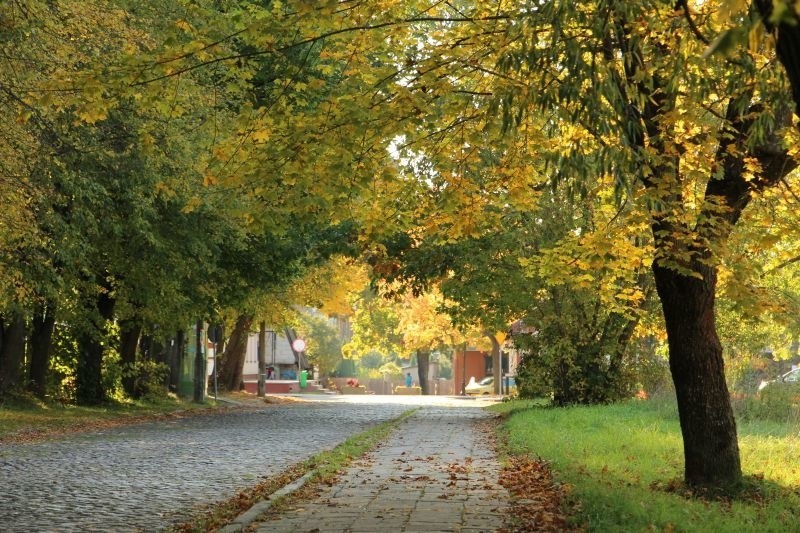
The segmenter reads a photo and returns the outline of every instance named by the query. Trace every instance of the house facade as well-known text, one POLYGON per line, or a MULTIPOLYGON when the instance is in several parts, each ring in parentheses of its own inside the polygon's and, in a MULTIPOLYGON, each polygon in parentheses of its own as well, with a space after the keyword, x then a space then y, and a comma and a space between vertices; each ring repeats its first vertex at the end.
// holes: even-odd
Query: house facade
MULTIPOLYGON (((478 382, 484 378, 493 375, 493 369, 491 352, 480 350, 474 347, 468 347, 464 350, 460 350, 453 353, 453 380, 454 394, 462 394, 466 385, 473 381, 478 382)), ((501 346, 501 376, 515 376, 521 355, 508 341, 501 346)))
MULTIPOLYGON (((303 355, 295 352, 292 348, 288 332, 278 329, 267 329, 266 334, 265 360, 266 366, 266 388, 268 393, 292 392, 298 388, 297 384, 299 372, 308 366, 303 355)), ((259 333, 250 333, 248 340, 243 371, 243 379, 245 390, 252 393, 257 393, 258 375, 258 357, 259 333)))

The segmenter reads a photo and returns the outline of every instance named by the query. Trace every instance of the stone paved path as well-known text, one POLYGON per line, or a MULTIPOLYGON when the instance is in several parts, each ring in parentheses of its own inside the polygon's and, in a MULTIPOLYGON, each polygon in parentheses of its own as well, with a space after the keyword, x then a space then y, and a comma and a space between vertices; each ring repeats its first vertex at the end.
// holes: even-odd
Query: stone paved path
POLYGON ((487 424, 488 413, 476 407, 458 407, 428 406, 421 409, 403 423, 386 442, 366 457, 355 462, 333 486, 324 488, 316 499, 302 504, 278 516, 262 516, 259 523, 251 524, 248 530, 254 529, 261 533, 286 532, 468 532, 495 531, 502 527, 510 496, 498 483, 499 466, 494 449, 481 425, 487 424))
POLYGON ((147 423, 73 436, 49 442, 0 445, 0 529, 3 533, 58 531, 158 531, 185 519, 199 506, 230 497, 239 489, 257 484, 260 477, 277 474, 290 465, 335 445, 375 424, 398 416, 413 406, 374 401, 360 405, 332 402, 270 406, 266 409, 147 423))

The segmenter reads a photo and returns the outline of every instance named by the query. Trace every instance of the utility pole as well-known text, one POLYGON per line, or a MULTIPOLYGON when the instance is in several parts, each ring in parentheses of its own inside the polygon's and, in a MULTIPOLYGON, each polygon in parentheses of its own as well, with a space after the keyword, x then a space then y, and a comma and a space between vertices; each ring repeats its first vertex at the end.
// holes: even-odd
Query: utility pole
POLYGON ((265 321, 261 320, 260 324, 258 342, 257 359, 258 357, 258 389, 257 393, 258 397, 264 397, 266 387, 265 383, 266 371, 266 328, 265 321))

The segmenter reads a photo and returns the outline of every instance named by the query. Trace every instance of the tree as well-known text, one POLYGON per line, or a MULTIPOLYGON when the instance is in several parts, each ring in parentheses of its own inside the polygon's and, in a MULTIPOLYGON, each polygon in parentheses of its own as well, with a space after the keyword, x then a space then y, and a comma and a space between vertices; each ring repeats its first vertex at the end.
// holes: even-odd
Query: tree
POLYGON ((357 358, 372 352, 387 354, 395 354, 404 357, 416 356, 419 379, 423 395, 430 394, 428 383, 428 370, 431 352, 450 346, 455 346, 464 341, 464 335, 454 326, 452 318, 443 311, 444 298, 434 289, 422 294, 414 295, 409 291, 397 292, 398 287, 383 286, 376 295, 371 291, 365 291, 358 303, 352 326, 354 338, 342 348, 346 357, 357 358))
MULTIPOLYGON (((436 164, 426 170, 416 166, 413 172, 448 185, 442 198, 452 205, 444 215, 450 239, 474 232, 474 206, 485 206, 493 186, 510 190, 509 180, 535 181, 507 170, 495 177, 487 175, 485 154, 478 148, 493 137, 489 119, 474 110, 484 101, 504 120, 498 130, 512 131, 514 140, 536 141, 538 157, 552 165, 553 182, 572 176, 579 178, 576 199, 609 176, 619 204, 630 202, 648 216, 653 248, 653 274, 665 319, 684 442, 685 476, 688 485, 718 487, 736 484, 741 476, 735 425, 725 382, 723 361, 714 323, 717 268, 730 233, 755 194, 783 180, 796 165, 780 144, 778 127, 786 123, 785 95, 768 49, 739 50, 735 60, 703 58, 705 34, 712 34, 720 21, 711 15, 718 6, 709 2, 696 6, 702 16, 695 16, 684 3, 676 15, 673 3, 626 4, 599 2, 585 5, 547 3, 530 9, 500 11, 489 21, 479 2, 453 13, 439 26, 433 20, 417 21, 428 30, 429 40, 415 33, 416 46, 399 74, 403 88, 390 89, 417 99, 413 104, 432 110, 426 117, 407 122, 402 134, 407 136, 401 156, 413 162, 423 153, 436 164), (466 216, 453 217, 453 204, 473 208, 466 216), (547 121, 541 121, 540 109, 549 112, 547 121)), ((499 153, 524 159, 512 140, 499 153)))
POLYGON ((219 362, 220 370, 218 377, 222 388, 228 390, 238 390, 241 384, 246 348, 251 326, 257 318, 267 320, 276 327, 280 321, 268 316, 275 306, 272 297, 285 290, 308 270, 327 262, 332 256, 347 252, 350 246, 353 227, 349 224, 336 225, 309 223, 297 218, 293 230, 282 233, 249 234, 242 240, 230 240, 225 243, 219 264, 219 278, 214 282, 218 291, 218 304, 221 309, 232 309, 236 316, 235 323, 224 353, 219 362))
MULTIPOLYGON (((775 53, 785 69, 791 88, 792 97, 795 104, 795 114, 800 115, 800 61, 797 56, 797 51, 800 46, 800 30, 798 26, 799 17, 796 5, 783 1, 756 0, 754 4, 761 16, 761 21, 768 32, 772 33, 775 38, 775 53)), ((726 30, 719 38, 728 37, 728 42, 737 41, 742 41, 745 34, 742 30, 747 27, 726 30)))
MULTIPOLYGON (((80 77, 81 98, 72 96, 74 69, 41 70, 25 83, 54 90, 70 90, 54 104, 38 99, 47 119, 67 111, 68 119, 90 124, 107 120, 119 105, 160 94, 163 79, 179 80, 198 69, 239 63, 244 78, 263 73, 256 58, 267 57, 286 70, 272 68, 254 99, 241 99, 243 81, 224 68, 215 81, 236 97, 235 119, 198 170, 208 187, 239 191, 245 220, 263 218, 271 236, 281 233, 298 215, 335 224, 354 217, 362 223, 363 244, 396 232, 448 242, 479 237, 481 224, 501 224, 507 206, 534 208, 545 184, 567 184, 578 206, 595 190, 607 191, 604 201, 649 227, 650 236, 636 243, 652 251, 652 271, 665 320, 684 443, 686 481, 694 487, 734 485, 741 477, 735 424, 725 383, 721 348, 714 324, 719 269, 732 233, 750 203, 771 186, 786 182, 797 163, 783 146, 796 144, 796 132, 782 129, 790 117, 785 79, 773 60, 776 53, 760 40, 704 58, 708 37, 731 27, 730 10, 722 11, 720 2, 552 2, 500 5, 475 0, 455 3, 391 2, 376 9, 373 3, 359 3, 342 10, 336 3, 236 4, 224 12, 198 1, 189 9, 208 24, 177 23, 179 38, 142 60, 138 50, 115 68, 103 68, 105 85, 96 74, 80 77)), ((757 1, 768 27, 778 33, 778 54, 795 89, 793 5, 757 1)), ((33 134, 14 130, 13 153, 40 142, 40 129, 33 134)), ((14 92, 18 115, 48 125, 14 92)), ((106 280, 102 268, 85 281, 89 296, 106 280)), ((735 20, 747 36, 762 23, 748 15, 735 20)), ((185 207, 190 211, 202 202, 202 194, 192 194, 185 207)), ((14 288, 14 274, 6 275, 3 287, 14 288)), ((65 286, 78 286, 81 276, 71 276, 65 286)), ((370 253, 381 252, 379 244, 364 244, 370 253)), ((617 244, 616 236, 594 233, 617 244)))
MULTIPOLYGON (((583 192, 604 184, 604 178, 611 177, 619 205, 632 202, 649 217, 654 255, 653 272, 665 319, 684 442, 685 480, 693 487, 736 485, 741 475, 735 425, 725 382, 723 359, 714 324, 717 266, 730 232, 755 193, 782 181, 796 165, 779 143, 778 126, 786 123, 779 75, 759 48, 739 54, 738 61, 702 59, 705 44, 696 37, 690 13, 677 18, 672 4, 653 3, 648 5, 601 2, 588 5, 547 3, 532 10, 503 13, 512 22, 490 33, 484 25, 479 36, 503 34, 503 46, 497 46, 496 66, 483 61, 483 71, 499 72, 480 95, 490 93, 515 140, 528 135, 533 124, 540 124, 536 151, 541 159, 553 165, 552 179, 557 182, 571 176, 578 178, 577 201, 583 192), (543 124, 539 112, 543 108, 550 114, 543 124)), ((478 204, 493 183, 473 165, 485 162, 476 148, 474 162, 437 147, 435 172, 452 183, 450 196, 461 194, 478 204), (470 194, 470 186, 481 186, 470 194)), ((461 137, 468 140, 455 147, 463 153, 487 135, 473 129, 461 137)), ((440 42, 455 38, 457 29, 426 49, 421 47, 418 55, 431 62, 440 42)), ((440 131, 433 122, 442 118, 434 113, 429 130, 440 131)), ((702 9, 706 14, 717 7, 705 2, 702 9)), ((714 17, 701 17, 712 28, 714 17)))
MULTIPOLYGON (((497 8, 477 2, 421 6, 414 3, 377 12, 358 6, 346 14, 351 25, 328 5, 298 10, 294 16, 277 9, 266 23, 278 30, 290 19, 301 37, 276 41, 254 45, 261 50, 283 50, 323 40, 331 60, 315 67, 337 70, 336 61, 348 54, 353 60, 320 107, 330 106, 322 124, 305 115, 285 138, 295 134, 320 141, 312 150, 290 158, 291 165, 347 174, 353 185, 375 172, 375 146, 399 141, 399 155, 410 163, 407 184, 441 181, 443 211, 421 229, 453 239, 474 236, 476 215, 492 216, 491 192, 503 191, 503 196, 529 196, 529 186, 577 175, 576 199, 611 176, 618 203, 631 202, 649 217, 654 255, 653 272, 666 323, 685 448, 687 482, 695 487, 734 484, 740 477, 736 430, 725 385, 721 349, 713 324, 718 262, 730 232, 755 192, 780 181, 794 166, 776 141, 776 125, 784 122, 780 82, 765 50, 747 51, 734 61, 702 59, 705 37, 719 27, 716 3, 698 4, 699 17, 684 3, 652 2, 641 5, 600 2, 586 4, 550 3, 534 6, 497 8), (342 153, 313 131, 338 132, 337 142, 350 154, 344 167, 330 158, 342 153), (543 174, 525 164, 534 155, 547 163, 543 174), (421 154, 434 163, 424 168, 415 164, 421 154), (499 145, 491 154, 479 149, 491 141, 499 145), (369 46, 370 54, 352 54, 369 46), (493 175, 487 168, 504 169, 493 175)), ((332 176, 319 191, 321 198, 333 198, 342 182, 332 176)), ((271 154, 296 144, 292 141, 268 148, 271 154)), ((198 65, 193 57, 185 69, 198 65)), ((378 195, 392 188, 377 187, 378 195)), ((268 168, 274 161, 260 159, 268 168)))
MULTIPOLYGON (((40 395, 44 395, 56 311, 83 346, 78 355, 78 391, 82 402, 97 403, 105 398, 103 379, 106 347, 116 345, 107 338, 110 321, 120 317, 126 363, 133 364, 139 329, 151 334, 160 327, 169 332, 186 326, 213 301, 208 292, 195 290, 200 279, 208 279, 209 263, 197 260, 218 246, 210 227, 241 223, 219 215, 233 204, 203 194, 202 181, 195 168, 199 148, 225 129, 209 123, 205 115, 215 111, 210 94, 186 76, 181 90, 159 106, 138 94, 115 95, 113 107, 102 103, 109 95, 95 75, 109 62, 122 61, 121 54, 149 48, 171 22, 165 14, 182 12, 173 4, 132 16, 121 9, 111 11, 108 4, 64 1, 56 2, 11 2, 3 5, 5 67, 0 80, 3 97, 2 112, 15 116, 14 128, 4 130, 3 169, 25 186, 15 205, 20 207, 29 228, 25 233, 3 232, 15 242, 3 246, 2 269, 15 289, 8 299, 24 315, 32 316, 30 388, 40 395)), ((157 97, 165 87, 148 88, 148 96, 157 97)))
POLYGON ((648 312, 653 288, 648 275, 647 250, 636 246, 645 236, 641 222, 635 224, 631 214, 610 208, 599 193, 577 208, 569 197, 568 187, 563 183, 543 191, 537 202, 521 212, 507 206, 501 225, 478 225, 480 236, 442 244, 435 237, 423 240, 397 239, 386 245, 386 256, 379 262, 394 265, 389 270, 376 263, 376 268, 390 272, 385 275, 419 293, 436 284, 451 303, 445 310, 462 328, 479 325, 493 337, 496 331, 505 332, 513 322, 520 320, 537 335, 517 335, 514 340, 527 354, 524 361, 525 375, 531 388, 551 392, 557 405, 604 402, 630 396, 636 383, 628 347, 642 315, 648 312), (609 241, 609 235, 616 235, 617 243, 609 241))
POLYGON ((299 316, 298 330, 302 332, 302 337, 307 341, 306 353, 309 363, 315 366, 319 371, 321 375, 329 375, 342 360, 342 345, 345 340, 340 337, 339 331, 331 324, 331 320, 320 314, 308 312, 302 312, 299 316))

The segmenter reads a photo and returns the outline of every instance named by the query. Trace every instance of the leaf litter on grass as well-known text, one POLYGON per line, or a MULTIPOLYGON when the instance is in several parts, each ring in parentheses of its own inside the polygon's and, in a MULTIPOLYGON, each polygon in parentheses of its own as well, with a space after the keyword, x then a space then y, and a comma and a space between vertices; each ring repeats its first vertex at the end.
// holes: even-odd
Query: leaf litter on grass
POLYGON ((517 456, 509 459, 509 463, 502 469, 500 482, 512 495, 509 523, 500 531, 504 533, 531 531, 554 532, 575 531, 583 530, 569 526, 564 511, 564 503, 569 491, 567 487, 554 482, 548 462, 524 456, 517 456))

